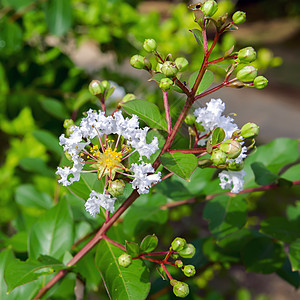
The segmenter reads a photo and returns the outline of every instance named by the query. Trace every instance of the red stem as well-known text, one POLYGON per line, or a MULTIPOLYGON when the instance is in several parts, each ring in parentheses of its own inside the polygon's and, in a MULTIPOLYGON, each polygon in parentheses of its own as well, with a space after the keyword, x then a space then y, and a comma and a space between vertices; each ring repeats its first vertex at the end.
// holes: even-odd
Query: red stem
POLYGON ((183 153, 199 153, 206 152, 206 148, 194 148, 190 149, 172 149, 166 152, 170 153, 174 153, 178 152, 183 153))
POLYGON ((164 264, 162 263, 161 262, 161 266, 164 270, 170 281, 173 280, 172 276, 171 275, 164 264))
POLYGON ((125 246, 111 239, 105 235, 103 235, 103 239, 107 241, 117 247, 124 251, 126 251, 126 250, 125 246))
POLYGON ((168 129, 168 133, 170 133, 172 129, 172 124, 171 119, 169 106, 168 99, 167 91, 162 91, 163 93, 163 98, 165 111, 167 124, 168 129))

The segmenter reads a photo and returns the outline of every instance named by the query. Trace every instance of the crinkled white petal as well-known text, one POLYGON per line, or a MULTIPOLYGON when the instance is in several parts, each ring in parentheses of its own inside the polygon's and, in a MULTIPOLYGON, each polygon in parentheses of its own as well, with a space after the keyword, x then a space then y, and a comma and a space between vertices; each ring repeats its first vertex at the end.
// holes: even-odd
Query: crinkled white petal
POLYGON ((137 190, 139 194, 145 194, 149 192, 148 188, 150 188, 152 184, 155 184, 161 180, 161 173, 159 172, 155 174, 148 175, 148 173, 154 173, 154 170, 151 164, 142 162, 141 164, 135 164, 137 163, 132 164, 131 168, 130 170, 134 172, 134 176, 133 174, 134 179, 131 184, 133 188, 137 190))
POLYGON ((243 178, 246 174, 247 173, 243 170, 239 171, 225 171, 225 170, 220 173, 219 174, 220 181, 220 185, 222 189, 231 189, 231 192, 234 193, 238 193, 242 191, 244 182, 243 178))
POLYGON ((87 201, 86 200, 85 206, 86 210, 91 214, 91 216, 95 217, 95 215, 100 213, 100 207, 104 208, 112 213, 114 212, 114 205, 116 198, 112 198, 111 195, 98 193, 93 190, 92 190, 87 201))

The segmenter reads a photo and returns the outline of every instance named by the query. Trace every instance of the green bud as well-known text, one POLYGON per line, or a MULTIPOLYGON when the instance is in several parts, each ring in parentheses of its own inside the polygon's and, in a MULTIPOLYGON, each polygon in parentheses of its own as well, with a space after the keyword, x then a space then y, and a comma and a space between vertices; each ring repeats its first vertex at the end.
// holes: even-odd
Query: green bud
POLYGON ((192 265, 185 265, 183 269, 183 272, 185 276, 190 277, 194 276, 196 273, 195 267, 192 265))
POLYGON ((176 296, 181 298, 185 298, 189 293, 189 287, 186 283, 178 281, 177 282, 173 287, 173 292, 175 295, 176 296))
POLYGON ((238 11, 234 13, 232 17, 233 22, 237 25, 244 23, 246 20, 246 13, 241 11, 238 11))
POLYGON ((94 80, 90 82, 89 86, 89 90, 91 94, 97 96, 95 95, 99 95, 103 93, 104 92, 104 88, 102 84, 99 80, 94 80))
POLYGON ((144 42, 143 46, 144 50, 150 53, 156 50, 157 48, 157 44, 155 40, 153 39, 146 39, 144 42))
POLYGON ((186 244, 186 245, 182 250, 178 251, 178 254, 183 258, 192 258, 195 254, 196 250, 194 246, 192 245, 194 244, 186 244))
POLYGON ((217 166, 222 165, 226 163, 227 155, 222 151, 218 149, 214 149, 212 152, 211 159, 213 163, 217 166))
POLYGON ((104 89, 105 90, 109 89, 111 85, 109 81, 105 80, 101 82, 102 85, 104 89))
POLYGON ((237 79, 243 82, 250 82, 254 80, 257 75, 257 70, 254 66, 250 65, 244 67, 239 71, 238 71, 237 75, 237 79))
POLYGON ((171 256, 174 260, 175 259, 179 258, 179 254, 175 253, 172 253, 171 256))
POLYGON ((137 69, 143 69, 150 70, 151 68, 151 64, 148 59, 140 55, 135 55, 131 57, 130 62, 131 66, 137 69))
POLYGON ((71 127, 72 126, 74 126, 74 121, 71 119, 65 119, 63 126, 66 130, 67 129, 71 127))
POLYGON ((109 183, 107 190, 113 197, 117 197, 123 195, 124 190, 125 186, 125 183, 121 180, 114 180, 109 183))
POLYGON ((258 76, 254 79, 253 83, 255 88, 259 89, 263 89, 264 88, 268 85, 268 81, 267 78, 266 78, 263 76, 258 76))
POLYGON ((156 72, 163 72, 161 71, 162 65, 161 63, 157 63, 156 68, 156 72))
POLYGON ((259 126, 254 123, 246 123, 241 129, 241 136, 245 138, 253 138, 257 136, 259 132, 259 126))
POLYGON ((183 266, 183 262, 181 260, 177 260, 176 259, 175 264, 178 268, 182 268, 183 266))
POLYGON ((183 57, 178 57, 180 58, 176 58, 175 63, 176 66, 181 73, 183 71, 187 68, 188 64, 189 64, 187 59, 183 57))
POLYGON ((239 163, 234 163, 236 162, 230 163, 227 165, 227 169, 233 171, 239 171, 243 169, 244 167, 244 162, 242 161, 239 163))
POLYGON ((218 9, 218 5, 217 2, 216 2, 212 0, 210 0, 206 1, 202 6, 201 9, 205 16, 206 15, 210 17, 214 15, 218 9))
POLYGON ((129 254, 125 253, 122 254, 122 255, 118 257, 118 261, 119 265, 126 268, 127 267, 132 263, 132 258, 129 254))
POLYGON ((125 95, 122 99, 122 101, 123 103, 136 99, 136 96, 133 94, 129 93, 125 95))
POLYGON ((178 282, 177 280, 173 279, 171 281, 170 279, 170 284, 171 286, 175 286, 178 282))
POLYGON ((232 158, 232 159, 237 157, 240 155, 242 148, 239 142, 235 140, 230 139, 225 141, 219 146, 219 149, 226 153, 228 158, 232 158))
POLYGON ((183 249, 186 245, 186 240, 182 238, 176 237, 178 238, 175 238, 171 244, 172 249, 175 251, 179 251, 183 249))
POLYGON ((167 77, 172 77, 176 76, 177 72, 178 74, 178 69, 176 65, 172 62, 171 61, 167 61, 165 62, 164 62, 161 68, 161 72, 167 77))
POLYGON ((192 125, 195 123, 196 117, 192 114, 188 114, 185 119, 185 122, 186 124, 191 126, 192 125))
POLYGON ((167 90, 171 89, 171 88, 173 85, 173 81, 169 78, 162 78, 160 82, 159 86, 163 91, 167 91, 167 90))
POLYGON ((238 53, 238 59, 239 59, 241 63, 250 63, 256 60, 256 52, 253 47, 248 47, 241 49, 238 53))

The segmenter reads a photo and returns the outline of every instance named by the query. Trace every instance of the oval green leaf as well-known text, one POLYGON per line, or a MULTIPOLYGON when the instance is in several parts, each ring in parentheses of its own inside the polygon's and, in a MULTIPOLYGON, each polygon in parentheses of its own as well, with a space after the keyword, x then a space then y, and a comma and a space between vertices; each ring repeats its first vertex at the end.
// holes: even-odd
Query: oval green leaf
POLYGON ((151 252, 156 249, 156 248, 158 244, 158 239, 156 235, 154 233, 153 235, 149 235, 144 238, 141 243, 140 248, 142 253, 149 252, 151 252))

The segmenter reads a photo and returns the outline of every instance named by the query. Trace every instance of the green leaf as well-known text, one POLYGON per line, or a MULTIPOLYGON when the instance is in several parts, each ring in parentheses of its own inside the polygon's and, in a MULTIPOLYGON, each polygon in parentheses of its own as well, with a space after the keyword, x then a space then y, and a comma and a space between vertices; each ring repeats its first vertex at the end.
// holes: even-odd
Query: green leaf
POLYGON ((245 265, 248 272, 253 272, 266 274, 275 272, 283 266, 284 261, 285 257, 285 253, 283 248, 281 244, 275 242, 271 239, 267 237, 259 237, 254 239, 253 239, 245 245, 242 251, 242 257, 245 265))
POLYGON ((8 289, 8 293, 12 291, 15 288, 21 285, 28 283, 37 279, 43 275, 47 275, 59 270, 66 268, 62 263, 57 261, 49 258, 43 261, 38 261, 33 259, 29 259, 25 262, 18 259, 11 260, 5 269, 4 277, 7 284, 8 289))
POLYGON ((255 177, 255 182, 260 185, 267 185, 273 183, 278 177, 277 175, 271 172, 265 167, 263 163, 259 162, 256 162, 251 164, 251 167, 254 173, 255 177))
POLYGON ((22 231, 15 234, 7 241, 6 240, 6 244, 8 247, 12 247, 13 250, 17 252, 27 252, 27 248, 28 232, 24 231, 22 231))
POLYGON ((299 272, 300 268, 300 239, 297 239, 297 240, 291 243, 289 249, 289 257, 292 267, 293 271, 298 270, 299 272))
POLYGON ((203 41, 202 32, 198 29, 191 29, 188 31, 192 32, 199 46, 203 49, 204 49, 203 45, 203 41))
POLYGON ((45 213, 41 219, 32 227, 29 238, 29 253, 31 258, 37 258, 40 254, 49 255, 54 257, 58 259, 62 258, 66 250, 70 249, 73 243, 73 220, 70 209, 66 201, 62 198, 57 205, 45 213))
POLYGON ((161 80, 162 79, 166 77, 163 73, 157 73, 148 81, 154 81, 158 83, 159 84, 161 80))
POLYGON ((286 257, 283 265, 281 269, 280 269, 276 272, 279 276, 285 280, 297 289, 299 288, 300 284, 300 275, 298 271, 294 271, 292 270, 290 262, 288 258, 286 257))
POLYGON ((17 10, 24 8, 34 2, 36 0, 1 0, 3 1, 3 5, 6 5, 11 6, 17 10))
POLYGON ((294 221, 300 220, 300 201, 296 201, 294 204, 296 205, 289 205, 286 210, 287 216, 289 220, 294 221))
MULTIPOLYGON (((210 70, 206 70, 202 79, 200 83, 196 92, 196 95, 199 94, 205 90, 213 83, 214 79, 214 74, 210 70)), ((190 76, 189 81, 189 86, 192 88, 195 82, 199 72, 195 72, 190 76)))
POLYGON ((22 159, 21 159, 19 163, 22 168, 27 171, 37 173, 43 176, 50 177, 55 177, 55 171, 50 169, 45 162, 45 161, 40 158, 36 157, 26 157, 22 159))
POLYGON ((115 246, 104 240, 102 240, 97 248, 95 260, 96 266, 101 274, 108 294, 111 299, 120 299, 124 300, 141 299, 146 299, 150 289, 150 273, 143 260, 139 259, 133 260, 131 265, 126 268, 119 266, 118 261, 118 257, 124 252, 115 246))
POLYGON ((44 145, 46 146, 47 150, 51 151, 60 156, 61 155, 63 154, 63 150, 61 146, 60 147, 58 138, 51 133, 47 131, 43 130, 35 130, 34 132, 33 130, 33 135, 35 138, 36 139, 44 145))
POLYGON ((151 128, 155 128, 167 131, 167 126, 166 122, 162 117, 160 113, 159 108, 154 104, 150 102, 143 100, 133 100, 122 104, 123 109, 130 115, 134 114, 147 123, 147 125, 151 127, 151 128))
POLYGON ((147 252, 151 252, 156 249, 156 248, 158 244, 158 239, 156 235, 154 234, 152 235, 147 235, 142 241, 140 247, 141 252, 143 253, 147 252))
POLYGON ((228 235, 238 230, 245 225, 247 218, 247 204, 243 198, 239 196, 235 197, 230 197, 226 195, 221 195, 213 199, 206 203, 203 214, 203 218, 207 219, 209 222, 209 229, 212 234, 218 239, 223 238, 228 235))
POLYGON ((180 177, 190 182, 190 178, 193 173, 197 167, 198 163, 196 156, 192 154, 188 154, 177 152, 173 152, 175 153, 164 153, 160 158, 163 165, 166 169, 180 177))
POLYGON ((49 209, 53 206, 53 202, 50 196, 46 193, 42 193, 37 190, 33 185, 29 184, 23 184, 25 185, 20 185, 16 190, 15 196, 16 198, 16 202, 21 205, 27 207, 31 207, 35 208, 48 210, 49 209))
POLYGON ((300 232, 299 230, 300 226, 299 222, 294 221, 290 221, 283 217, 273 217, 265 220, 261 222, 261 232, 262 232, 271 236, 276 239, 286 242, 290 243, 294 241, 295 239, 300 238, 300 232))
POLYGON ((138 244, 138 243, 133 242, 129 241, 125 241, 125 245, 127 254, 132 255, 130 256, 135 257, 139 255, 140 253, 140 248, 138 244))
POLYGON ((215 145, 220 143, 224 140, 225 136, 225 131, 220 127, 218 127, 214 129, 212 135, 212 145, 215 145))
POLYGON ((295 164, 297 165, 292 166, 284 172, 281 176, 281 178, 292 181, 300 180, 300 164, 295 164))
POLYGON ((69 116, 69 115, 64 105, 59 101, 55 99, 46 98, 41 101, 41 105, 44 110, 52 116, 60 120, 64 120, 68 118, 69 116))
POLYGON ((71 0, 50 0, 46 2, 45 10, 46 22, 51 33, 58 36, 65 34, 70 28, 72 24, 72 9, 71 0))

